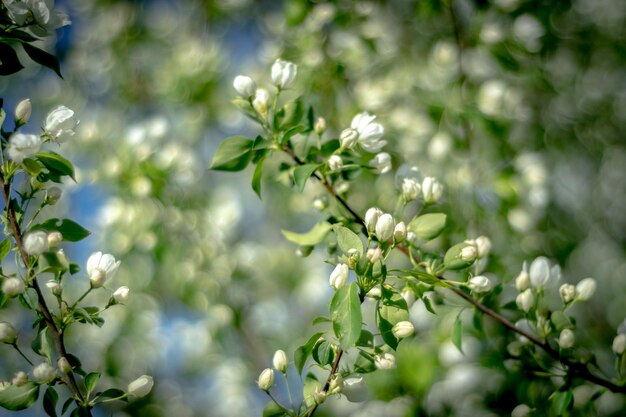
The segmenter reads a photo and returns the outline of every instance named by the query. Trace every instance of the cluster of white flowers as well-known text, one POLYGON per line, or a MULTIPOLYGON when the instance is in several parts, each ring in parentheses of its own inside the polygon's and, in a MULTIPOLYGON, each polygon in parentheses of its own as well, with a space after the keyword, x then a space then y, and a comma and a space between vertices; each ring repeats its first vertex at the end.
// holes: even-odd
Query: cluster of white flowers
POLYGON ((395 220, 391 214, 383 213, 380 209, 373 207, 366 211, 364 220, 366 228, 370 234, 374 233, 379 241, 380 242, 386 242, 392 239, 397 243, 404 241, 407 236, 407 228, 405 222, 400 222, 396 224, 395 220))
POLYGON ((1 0, 6 8, 10 19, 18 26, 22 26, 29 25, 29 29, 35 34, 39 36, 47 36, 51 35, 53 31, 59 28, 70 24, 71 22, 66 14, 57 10, 53 10, 55 5, 54 0, 1 0))

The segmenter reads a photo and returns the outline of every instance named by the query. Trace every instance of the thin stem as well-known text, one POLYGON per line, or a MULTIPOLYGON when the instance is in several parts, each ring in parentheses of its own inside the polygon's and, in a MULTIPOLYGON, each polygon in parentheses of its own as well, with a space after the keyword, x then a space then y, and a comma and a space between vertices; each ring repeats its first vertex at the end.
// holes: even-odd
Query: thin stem
POLYGON ((13 343, 12 345, 17 352, 32 366, 35 365, 30 360, 23 352, 16 343, 13 343))
MULTIPOLYGON (((37 296, 37 300, 40 310, 50 334, 59 357, 67 357, 68 354, 65 345, 62 331, 58 328, 52 315, 47 305, 33 269, 29 267, 28 274, 28 279, 37 296)), ((24 248, 21 230, 17 221, 16 214, 11 202, 11 182, 7 183, 5 179, 4 174, 0 171, 0 180, 2 183, 2 192, 7 214, 10 231, 14 238, 16 247, 24 265, 29 265, 29 257, 24 248)), ((62 377, 75 403, 85 411, 87 416, 92 417, 91 410, 83 407, 84 403, 84 399, 72 374, 66 375, 62 377)))
POLYGON ((90 286, 91 287, 87 289, 72 305, 68 310, 73 310, 87 295, 91 292, 93 288, 90 286))

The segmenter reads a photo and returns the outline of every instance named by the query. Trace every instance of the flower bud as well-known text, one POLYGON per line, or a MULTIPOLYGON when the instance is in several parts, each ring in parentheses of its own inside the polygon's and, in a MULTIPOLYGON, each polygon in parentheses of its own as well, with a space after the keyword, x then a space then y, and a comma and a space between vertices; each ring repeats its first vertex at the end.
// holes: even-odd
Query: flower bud
POLYGON ((421 186, 417 180, 413 178, 404 178, 401 185, 403 198, 407 201, 416 200, 421 190, 421 186))
POLYGON ((614 339, 612 345, 612 351, 618 355, 622 355, 626 350, 626 334, 622 333, 623 334, 618 334, 614 339))
POLYGON ((475 260, 476 260, 478 253, 477 249, 475 245, 468 245, 464 247, 463 247, 460 252, 460 259, 464 261, 465 262, 471 262, 475 260))
POLYGON ((375 357, 375 365, 377 369, 382 370, 387 370, 396 368, 396 360, 394 355, 390 353, 383 353, 375 357))
POLYGON ((252 103, 253 107, 264 119, 267 118, 267 114, 270 97, 268 92, 264 89, 258 89, 252 103))
POLYGON ((24 249, 29 255, 36 256, 40 255, 44 252, 48 250, 48 244, 47 233, 43 231, 34 231, 26 234, 23 241, 24 249))
POLYGON ((15 328, 11 324, 7 322, 0 322, 0 343, 10 344, 14 344, 17 338, 17 332, 15 328))
POLYGON ((422 180, 421 189, 423 198, 425 203, 436 203, 441 197, 443 193, 443 187, 435 178, 431 177, 426 177, 422 180))
POLYGON ((50 205, 55 205, 60 199, 62 195, 62 191, 59 187, 53 186, 46 190, 45 202, 50 205))
POLYGON ((576 286, 576 292, 578 300, 584 301, 588 300, 592 297, 596 290, 597 285, 595 278, 585 278, 579 282, 576 286))
POLYGON ((153 387, 154 383, 153 378, 147 375, 143 375, 132 382, 128 385, 127 391, 129 397, 143 397, 149 394, 153 387))
POLYGON ((416 299, 416 295, 414 291, 409 287, 406 287, 402 290, 401 295, 406 302, 409 308, 415 303, 416 299))
POLYGON ((14 114, 14 118, 15 122, 18 127, 23 125, 27 123, 31 116, 32 111, 32 107, 30 99, 24 99, 20 101, 16 107, 14 114))
POLYGON ((273 358, 273 365, 275 369, 282 373, 285 373, 287 369, 288 365, 288 358, 286 354, 283 350, 277 350, 274 355, 273 358))
POLYGON ((313 207, 318 210, 321 211, 325 210, 328 206, 328 199, 324 196, 322 197, 316 197, 313 201, 313 207))
POLYGON ((530 288, 530 277, 527 271, 526 270, 522 270, 516 278, 515 281, 515 285, 518 291, 523 291, 529 288, 530 288))
POLYGON ((376 174, 384 174, 390 171, 392 167, 392 163, 391 156, 385 152, 377 153, 374 158, 369 162, 369 166, 373 168, 376 174))
POLYGON ((56 231, 51 231, 47 236, 47 242, 48 248, 54 248, 58 247, 63 240, 63 236, 60 232, 56 231))
POLYGON ((377 285, 372 288, 367 292, 366 297, 370 298, 371 299, 380 299, 382 295, 381 287, 377 285))
POLYGON ((491 241, 488 237, 484 236, 480 236, 474 240, 477 248, 478 254, 478 258, 482 258, 486 257, 489 253, 491 249, 492 245, 491 241))
POLYGON ((20 294, 24 293, 26 288, 24 282, 20 278, 14 277, 9 277, 4 280, 2 286, 2 292, 6 294, 7 296, 12 297, 16 296, 20 294))
POLYGON ((17 387, 24 385, 28 382, 28 375, 23 371, 18 371, 14 376, 11 382, 13 386, 19 386, 17 387))
POLYGON ((516 298, 516 303, 519 308, 526 313, 530 311, 534 304, 534 297, 531 289, 529 288, 519 294, 516 298))
POLYGON ((471 278, 468 282, 468 288, 474 292, 479 293, 487 292, 491 290, 492 286, 491 282, 486 276, 478 275, 480 276, 475 276, 471 278))
POLYGON ((339 138, 341 147, 347 149, 352 149, 356 144, 358 140, 359 135, 357 130, 351 128, 347 128, 342 131, 339 138))
POLYGON ((62 295, 62 287, 60 283, 54 280, 51 280, 46 283, 46 287, 49 288, 53 295, 58 296, 62 295))
POLYGON ((382 250, 378 247, 374 248, 371 248, 367 250, 367 255, 366 255, 369 262, 373 264, 380 260, 382 257, 382 250))
POLYGON ((347 264, 341 263, 336 266, 330 275, 329 279, 329 283, 332 288, 338 289, 342 287, 346 284, 348 277, 349 273, 349 269, 347 264))
POLYGON ((269 389, 273 386, 274 382, 274 372, 271 368, 266 368, 260 374, 258 379, 257 384, 260 389, 264 391, 269 391, 269 389))
POLYGON ((68 360, 65 356, 63 356, 58 359, 57 364, 58 367, 61 372, 65 374, 70 374, 68 373, 72 372, 72 367, 68 360))
POLYGON ((44 123, 44 130, 51 138, 59 143, 61 143, 65 141, 75 134, 75 130, 79 122, 76 118, 74 111, 62 105, 59 105, 52 109, 48 114, 44 123))
POLYGON ((36 366, 33 370, 33 375, 36 380, 41 383, 49 383, 53 381, 56 377, 56 369, 50 365, 46 361, 36 366))
POLYGON ((368 209, 365 215, 364 221, 367 229, 370 233, 374 231, 379 218, 383 213, 380 209, 373 207, 369 209, 368 209))
POLYGON ((408 321, 401 321, 397 323, 392 327, 392 332, 394 336, 398 339, 402 339, 412 335, 415 329, 412 323, 408 321))
POLYGON ((514 408, 511 413, 511 417, 529 417, 531 414, 531 409, 528 405, 524 404, 520 404, 514 408))
POLYGON ((314 126, 314 130, 318 136, 322 136, 326 129, 326 121, 323 117, 319 117, 316 121, 315 125, 314 126))
POLYGON ((253 79, 247 76, 243 75, 239 75, 234 78, 233 85, 237 92, 242 98, 247 99, 254 96, 256 92, 256 84, 253 79))
POLYGON ((343 167, 343 162, 342 158, 338 155, 333 155, 329 157, 328 161, 328 165, 331 172, 336 172, 340 171, 343 167))
POLYGON ((407 236, 407 228, 405 223, 404 222, 400 222, 395 226, 393 235, 394 237, 394 241, 397 243, 401 242, 405 240, 407 236))
POLYGON ((69 262, 66 257, 63 249, 61 249, 56 252, 57 259, 60 265, 66 270, 70 269, 69 268, 69 262))
POLYGON ((344 386, 344 382, 343 377, 339 374, 336 373, 331 377, 328 392, 330 394, 337 394, 342 392, 344 386))
POLYGON ((271 71, 271 78, 274 85, 281 89, 286 89, 290 88, 293 84, 295 80, 297 73, 297 66, 293 63, 279 59, 277 59, 272 66, 271 71))
POLYGON ((384 242, 389 241, 393 236, 394 231, 395 227, 395 222, 391 214, 384 213, 386 214, 381 214, 376 223, 375 229, 376 235, 379 241, 384 242))
POLYGON ((567 328, 562 330, 559 336, 558 342, 559 346, 563 349, 568 349, 574 346, 575 341, 575 337, 574 333, 571 329, 567 329, 567 328))
POLYGON ((566 304, 570 302, 575 298, 576 294, 576 288, 574 285, 570 284, 563 284, 559 289, 559 293, 564 303, 566 304))
POLYGON ((345 379, 344 381, 342 393, 351 402, 362 402, 366 400, 368 395, 368 391, 365 385, 364 380, 362 376, 354 376, 345 379))
POLYGON ((106 272, 103 271, 99 269, 95 269, 89 276, 90 284, 92 288, 98 288, 103 286, 105 282, 107 277, 106 272))
POLYGON ((314 391, 312 395, 315 404, 322 404, 325 402, 327 395, 328 394, 324 391, 318 386, 316 386, 314 391))
POLYGON ((116 304, 117 303, 123 303, 127 301, 129 297, 129 288, 126 286, 121 286, 123 287, 119 287, 113 294, 112 297, 116 304))

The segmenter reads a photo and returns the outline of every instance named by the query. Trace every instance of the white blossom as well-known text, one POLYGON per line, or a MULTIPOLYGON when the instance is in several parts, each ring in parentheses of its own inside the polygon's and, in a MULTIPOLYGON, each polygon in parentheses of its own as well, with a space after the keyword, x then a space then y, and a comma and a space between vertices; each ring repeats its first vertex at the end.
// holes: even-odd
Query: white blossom
POLYGON ((369 232, 371 232, 375 231, 376 225, 380 216, 384 213, 379 209, 375 207, 371 207, 373 208, 368 209, 365 215, 364 221, 366 227, 369 232))
POLYGON ((359 133, 355 129, 347 128, 342 131, 339 138, 341 147, 347 149, 351 149, 355 146, 357 142, 359 137, 359 133))
POLYGON ((394 355, 390 353, 386 352, 376 356, 375 359, 375 365, 377 369, 382 370, 387 370, 396 368, 396 359, 394 355))
POLYGON ((129 293, 130 291, 128 287, 126 286, 121 286, 114 292, 112 296, 114 301, 117 303, 123 303, 127 301, 129 297, 129 293))
POLYGON ((297 65, 291 62, 286 61, 279 59, 277 59, 272 66, 271 71, 271 77, 273 84, 281 89, 286 89, 290 88, 293 84, 295 80, 297 73, 297 65))
POLYGON ((535 288, 550 286, 559 282, 561 278, 561 273, 560 268, 557 264, 551 267, 547 258, 540 256, 535 259, 531 264, 528 272, 529 274, 531 286, 535 288))
POLYGON ((394 231, 395 227, 395 222, 391 214, 386 213, 381 215, 378 219, 376 223, 375 229, 376 235, 379 241, 384 242, 389 241, 393 236, 394 231))
POLYGON ((270 101, 270 96, 268 91, 261 88, 257 90, 252 103, 253 107, 263 118, 267 118, 269 101, 270 101))
POLYGON ((257 384, 260 389, 264 391, 267 391, 273 386, 274 382, 274 371, 269 368, 265 368, 261 373, 257 381, 257 384))
POLYGON ((486 277, 481 275, 471 277, 467 284, 470 289, 471 290, 477 293, 489 292, 492 288, 492 284, 490 280, 486 277))
POLYGON ((519 308, 526 313, 530 311, 534 304, 534 296, 531 289, 529 288, 519 294, 516 298, 516 303, 519 308))
POLYGON ((329 283, 332 288, 338 289, 342 287, 346 284, 349 274, 349 268, 347 264, 339 263, 334 269, 331 273, 329 279, 329 283))
POLYGON ((23 371, 18 371, 14 376, 11 382, 13 386, 19 386, 17 387, 24 385, 28 382, 28 375, 23 371))
POLYGON ((44 252, 48 250, 48 236, 46 232, 42 231, 34 231, 26 234, 23 240, 24 249, 29 255, 36 256, 40 255, 44 252))
POLYGON ((617 335, 614 339, 612 343, 612 348, 613 352, 619 355, 622 355, 626 350, 626 334, 622 333, 617 335))
POLYGON ((50 365, 46 361, 36 366, 33 370, 33 375, 35 379, 41 383, 49 383, 56 378, 56 369, 50 365))
POLYGON ((336 172, 340 171, 343 167, 343 162, 342 158, 338 155, 333 155, 329 157, 328 161, 328 165, 331 172, 336 172))
POLYGON ((16 163, 21 163, 26 158, 38 152, 41 145, 41 139, 39 136, 30 134, 15 133, 11 135, 7 149, 8 157, 16 163))
POLYGON ((425 203, 434 203, 438 202, 441 197, 443 193, 443 187, 440 182, 433 177, 426 177, 422 180, 421 189, 422 195, 425 203))
POLYGON ((31 116, 32 110, 32 106, 29 98, 20 101, 16 107, 14 114, 14 119, 17 125, 20 126, 26 124, 29 120, 31 116))
POLYGON ((142 375, 142 376, 133 381, 128 385, 127 392, 129 396, 136 397, 143 397, 150 393, 153 387, 154 383, 153 378, 147 375, 142 375))
POLYGON ((380 260, 382 257, 382 252, 381 248, 377 247, 373 248, 369 248, 367 251, 366 255, 369 262, 373 264, 380 260))
POLYGON ((352 120, 350 127, 358 132, 358 141, 364 150, 371 153, 378 153, 387 143, 387 141, 381 139, 384 133, 384 128, 381 124, 374 122, 376 117, 366 112, 357 114, 352 120))
POLYGON ((392 163, 391 156, 385 152, 381 152, 376 155, 369 163, 370 167, 374 168, 374 172, 378 174, 384 174, 390 171, 392 167, 392 163))
POLYGON ((595 278, 585 278, 579 282, 576 286, 576 294, 578 299, 582 301, 588 300, 592 297, 596 290, 597 284, 595 278))
POLYGON ((273 365, 275 369, 282 373, 285 373, 287 369, 288 365, 288 358, 285 352, 284 351, 279 349, 275 353, 273 357, 273 365))
POLYGON ((414 200, 418 197, 421 190, 421 186, 419 182, 414 178, 403 178, 401 185, 402 190, 402 194, 405 200, 408 201, 414 200))
POLYGON ((414 333, 415 329, 412 323, 408 321, 401 321, 397 323, 392 327, 392 332, 395 337, 399 339, 402 339, 412 335, 414 333))
POLYGON ((120 261, 116 261, 112 254, 104 254, 101 252, 95 252, 87 259, 87 271, 92 287, 96 288, 100 287, 115 274, 121 262, 120 261))
POLYGON ((256 84, 254 80, 248 76, 243 75, 239 75, 234 78, 233 86, 237 92, 242 98, 247 99, 256 95, 256 84))
POLYGON ((0 322, 0 343, 11 344, 15 343, 17 336, 17 332, 15 328, 9 323, 5 322, 0 322))
POLYGON ((2 292, 6 294, 7 296, 12 297, 16 296, 20 294, 24 293, 26 287, 24 283, 20 278, 14 277, 9 277, 3 280, 2 287, 2 292))
POLYGON ((395 243, 401 242, 405 240, 407 236, 407 228, 405 223, 404 222, 400 222, 395 226, 393 235, 395 243))
POLYGON ((576 288, 574 285, 570 284, 563 284, 559 289, 559 293, 562 300, 566 304, 570 302, 575 298, 576 294, 576 288))
POLYGON ((75 118, 74 111, 62 105, 59 105, 51 110, 46 117, 44 129, 57 143, 62 143, 74 135, 76 126, 78 125, 78 120, 75 118))
POLYGON ((560 334, 559 337, 558 342, 559 346, 563 349, 568 349, 574 346, 575 341, 575 337, 574 332, 570 329, 563 329, 560 334))

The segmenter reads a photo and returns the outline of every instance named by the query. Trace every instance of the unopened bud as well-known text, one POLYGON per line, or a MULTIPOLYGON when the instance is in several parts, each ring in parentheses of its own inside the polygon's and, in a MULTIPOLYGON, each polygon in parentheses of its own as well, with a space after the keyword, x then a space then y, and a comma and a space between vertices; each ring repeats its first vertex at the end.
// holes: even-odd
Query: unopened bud
POLYGON ((394 355, 390 353, 383 353, 375 357, 375 365, 377 369, 382 370, 387 370, 396 368, 396 360, 394 355))
POLYGON ((264 119, 267 118, 267 114, 270 97, 268 92, 264 89, 258 89, 254 98, 253 103, 253 107, 264 119))
POLYGON ((314 124, 314 129, 317 135, 320 136, 325 132, 326 128, 326 121, 323 117, 319 117, 316 121, 315 126, 314 124))
POLYGON ((331 394, 337 394, 342 392, 344 386, 344 382, 343 377, 339 374, 334 374, 331 378, 328 393, 331 394))
POLYGON ((342 158, 338 155, 333 155, 329 157, 328 161, 328 165, 331 172, 336 172, 340 171, 343 167, 343 162, 342 158))
POLYGON ((273 386, 274 382, 274 372, 271 368, 266 368, 260 374, 258 379, 257 384, 260 389, 264 391, 269 391, 269 389, 273 386))
POLYGON ((488 237, 484 236, 480 236, 474 240, 477 248, 478 254, 478 258, 482 258, 486 257, 489 253, 491 249, 492 245, 491 241, 488 237))
POLYGON ((342 287, 346 284, 349 274, 349 268, 347 264, 341 263, 336 266, 332 272, 329 278, 329 283, 332 288, 338 289, 342 287))
POLYGON ((373 208, 368 209, 365 215, 364 222, 369 233, 374 232, 379 218, 383 213, 381 210, 375 207, 371 207, 373 208))
POLYGON ((17 332, 15 328, 11 324, 7 322, 0 322, 0 343, 10 344, 14 344, 17 338, 17 332))
POLYGON ((460 259, 466 262, 471 262, 475 260, 476 260, 478 253, 477 249, 475 245, 468 245, 464 247, 463 247, 460 253, 460 259))
POLYGON ((51 280, 46 283, 46 287, 51 291, 53 295, 58 296, 62 294, 62 287, 60 283, 54 280, 51 280))
POLYGON ((347 128, 342 131, 339 138, 341 147, 347 149, 351 149, 357 144, 359 134, 358 134, 357 130, 351 128, 347 128))
POLYGON ((559 293, 564 303, 566 304, 570 302, 575 299, 576 293, 576 288, 574 285, 570 284, 563 284, 559 289, 559 293))
POLYGON ((13 386, 19 386, 17 387, 24 385, 28 382, 28 375, 23 371, 18 371, 14 376, 11 382, 13 386))
POLYGON ((558 342, 559 346, 563 349, 568 349, 574 346, 575 341, 575 337, 574 332, 570 329, 563 329, 560 334, 559 337, 558 342))
POLYGON ((612 351, 618 355, 622 355, 626 350, 626 334, 622 333, 623 334, 618 334, 614 339, 612 345, 612 351))
POLYGON ((127 390, 128 396, 141 398, 145 396, 150 393, 154 384, 153 377, 146 375, 142 375, 142 376, 131 382, 128 386, 127 390))
POLYGON ((529 288, 530 288, 530 277, 527 271, 526 270, 522 270, 516 278, 515 281, 515 285, 518 291, 523 291, 529 288))
POLYGON ((62 191, 59 187, 53 186, 46 190, 45 202, 50 205, 53 205, 57 203, 60 199, 62 195, 62 191))
POLYGON ((50 248, 54 248, 58 247, 63 240, 63 236, 60 232, 56 231, 52 231, 52 232, 48 234, 47 239, 48 247, 50 248))
POLYGON ((283 350, 277 350, 274 355, 273 358, 273 365, 275 369, 282 373, 285 373, 287 369, 288 365, 288 358, 286 354, 283 350))
POLYGON ((395 222, 391 214, 386 213, 381 215, 376 223, 375 229, 376 235, 379 241, 384 242, 390 240, 393 236, 394 231, 395 227, 395 222))
POLYGON ((129 297, 129 288, 126 286, 121 286, 123 287, 119 287, 113 294, 112 297, 116 304, 117 303, 123 303, 127 301, 129 297))
POLYGON ((579 282, 576 286, 576 290, 577 298, 582 301, 588 300, 592 297, 596 290, 597 285, 594 278, 585 278, 579 282))
POLYGON ((529 288, 519 294, 516 298, 516 303, 519 309, 527 313, 534 306, 534 297, 531 289, 529 288))
POLYGON ((251 97, 255 95, 256 89, 256 84, 253 79, 247 76, 243 75, 239 75, 233 80, 233 85, 235 89, 240 96, 245 99, 249 99, 251 97))
POLYGON ((407 236, 407 228, 405 223, 404 222, 400 222, 395 226, 394 231, 394 241, 397 243, 401 242, 405 240, 407 236))
POLYGON ((414 327, 412 323, 408 321, 401 321, 397 323, 392 327, 392 332, 394 336, 398 339, 402 339, 412 335, 415 331, 414 327))
POLYGON ((16 107, 14 114, 15 123, 17 127, 21 126, 27 123, 31 116, 32 110, 32 106, 29 98, 24 100, 20 101, 16 107))
POLYGON ((8 296, 13 297, 18 295, 24 293, 26 287, 24 283, 20 278, 14 277, 9 277, 4 280, 2 284, 2 292, 8 296))
POLYGON ((375 248, 371 248, 367 250, 367 255, 366 255, 369 262, 373 264, 379 261, 382 257, 382 252, 381 248, 377 247, 375 248))
POLYGON ((65 356, 63 356, 58 359, 57 364, 58 367, 61 372, 65 374, 70 374, 68 373, 72 372, 72 367, 68 360, 65 356))

